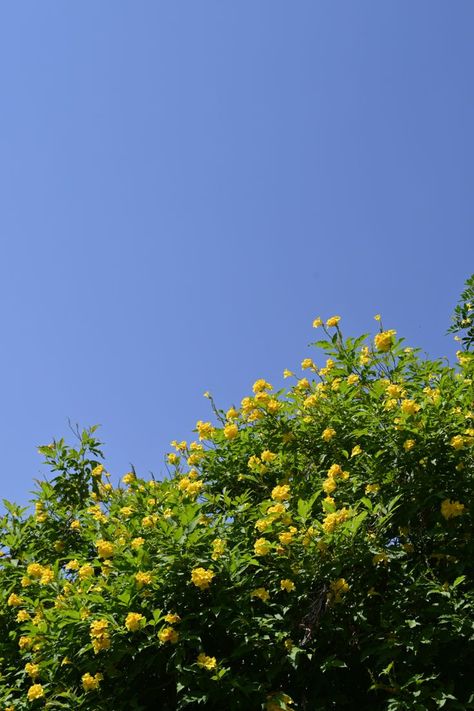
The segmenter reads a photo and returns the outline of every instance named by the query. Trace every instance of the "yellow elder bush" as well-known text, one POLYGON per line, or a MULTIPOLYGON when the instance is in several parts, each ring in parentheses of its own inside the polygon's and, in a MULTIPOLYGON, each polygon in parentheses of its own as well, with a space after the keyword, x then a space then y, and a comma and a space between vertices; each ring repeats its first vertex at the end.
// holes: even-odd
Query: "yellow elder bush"
POLYGON ((472 622, 474 609, 472 511, 474 419, 471 352, 464 350, 456 366, 422 359, 416 350, 405 348, 392 328, 372 338, 343 338, 338 315, 312 323, 326 334, 316 345, 325 352, 320 367, 315 356, 301 361, 313 379, 298 377, 287 390, 276 390, 263 377, 256 381, 239 408, 215 409, 215 422, 198 421, 196 442, 174 441, 166 460, 171 473, 161 481, 147 480, 130 471, 116 486, 108 481, 94 427, 80 434, 74 448, 61 439, 39 449, 53 473, 50 482, 38 482, 33 513, 8 502, 1 522, 0 593, 0 703, 17 711, 34 708, 103 710, 160 709, 284 709, 322 711, 329 709, 432 709, 433 701, 448 708, 474 708, 468 660, 473 657, 472 622))

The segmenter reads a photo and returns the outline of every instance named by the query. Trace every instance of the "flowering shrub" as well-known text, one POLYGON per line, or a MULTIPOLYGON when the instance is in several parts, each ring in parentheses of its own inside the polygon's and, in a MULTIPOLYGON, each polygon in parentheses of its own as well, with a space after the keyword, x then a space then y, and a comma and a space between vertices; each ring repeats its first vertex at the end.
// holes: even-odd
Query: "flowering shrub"
POLYGON ((10 503, 1 522, 0 597, 0 699, 3 710, 47 709, 192 709, 293 710, 474 708, 472 673, 474 612, 472 519, 474 416, 472 379, 474 364, 469 348, 458 353, 458 366, 426 360, 381 325, 376 337, 343 338, 339 316, 313 322, 326 336, 314 344, 324 355, 323 361, 304 358, 302 366, 312 377, 300 377, 285 369, 290 387, 276 391, 265 379, 258 380, 239 406, 220 411, 213 403, 213 422, 197 422, 197 442, 175 442, 167 457, 171 475, 163 481, 145 480, 130 471, 116 487, 111 484, 93 428, 83 432, 74 448, 62 439, 39 449, 54 474, 49 482, 37 482, 34 513, 10 503))

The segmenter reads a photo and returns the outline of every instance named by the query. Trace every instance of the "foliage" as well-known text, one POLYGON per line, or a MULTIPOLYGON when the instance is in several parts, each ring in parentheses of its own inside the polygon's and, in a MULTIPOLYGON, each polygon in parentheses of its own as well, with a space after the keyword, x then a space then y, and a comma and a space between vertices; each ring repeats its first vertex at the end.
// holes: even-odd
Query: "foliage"
POLYGON ((461 295, 459 302, 455 308, 452 318, 452 324, 448 331, 450 333, 463 334, 462 336, 456 335, 455 338, 462 343, 465 350, 469 350, 474 344, 474 273, 466 281, 464 290, 461 295))
POLYGON ((472 385, 473 355, 461 350, 456 367, 425 359, 381 326, 374 340, 343 338, 338 317, 314 322, 326 335, 313 345, 326 355, 322 366, 305 357, 301 378, 284 371, 292 386, 276 391, 262 378, 237 409, 219 410, 211 399, 215 423, 198 422, 196 443, 174 442, 168 461, 171 475, 163 481, 145 480, 130 471, 116 487, 110 483, 94 428, 79 434, 75 448, 60 440, 39 448, 54 476, 49 482, 37 481, 34 513, 9 503, 1 523, 0 604, 0 701, 3 709, 173 709, 295 709, 318 711, 349 708, 398 710, 474 708, 472 678, 474 599, 472 518, 474 418, 472 385))

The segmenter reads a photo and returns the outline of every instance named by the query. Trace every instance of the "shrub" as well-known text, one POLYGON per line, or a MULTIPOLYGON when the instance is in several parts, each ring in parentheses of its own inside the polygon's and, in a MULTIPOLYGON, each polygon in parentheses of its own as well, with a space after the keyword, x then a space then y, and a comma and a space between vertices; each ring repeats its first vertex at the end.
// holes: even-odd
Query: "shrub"
MULTIPOLYGON (((39 449, 53 473, 50 482, 37 482, 33 513, 8 502, 1 524, 0 603, 0 699, 4 709, 160 709, 209 708, 288 710, 474 708, 472 678, 474 600, 472 514, 474 421, 472 380, 474 365, 467 340, 455 366, 424 359, 382 324, 375 338, 343 338, 338 317, 313 322, 326 336, 313 345, 325 354, 323 365, 305 357, 299 377, 285 370, 289 388, 277 390, 260 378, 238 408, 219 410, 211 399, 214 421, 197 423, 197 442, 175 442, 167 458, 171 474, 162 481, 146 480, 130 471, 116 487, 110 483, 94 427, 79 434, 74 448, 61 439, 39 449)), ((461 318, 472 317, 472 305, 461 318)))

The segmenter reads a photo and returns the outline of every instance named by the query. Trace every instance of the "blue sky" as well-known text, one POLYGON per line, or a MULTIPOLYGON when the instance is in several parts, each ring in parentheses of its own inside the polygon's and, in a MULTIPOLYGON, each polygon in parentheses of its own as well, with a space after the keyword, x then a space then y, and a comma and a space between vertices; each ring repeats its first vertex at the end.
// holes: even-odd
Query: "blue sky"
POLYGON ((1 376, 1 495, 23 503, 42 467, 35 447, 69 433, 67 419, 85 426, 101 422, 108 467, 115 477, 127 472, 132 462, 142 475, 164 473, 163 459, 171 438, 187 438, 197 419, 207 419, 210 411, 202 392, 209 389, 222 407, 239 402, 258 376, 280 385, 283 367, 294 367, 307 355, 313 317, 341 314, 345 332, 354 335, 375 328, 374 314, 381 311, 385 323, 433 356, 454 354, 454 342, 443 334, 466 277, 474 270, 474 91, 472 82, 474 5, 471 0, 414 2, 231 0, 172 2, 107 0, 72 3, 26 1, 0 7, 0 305, 2 317, 1 376))

